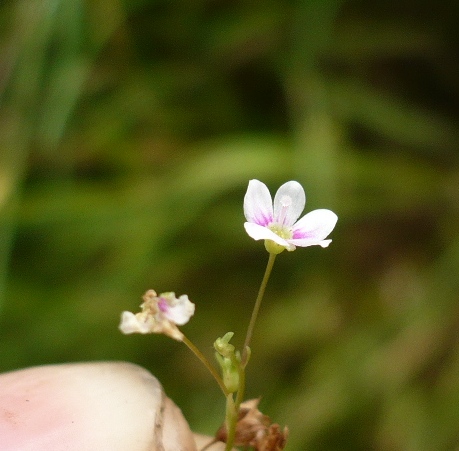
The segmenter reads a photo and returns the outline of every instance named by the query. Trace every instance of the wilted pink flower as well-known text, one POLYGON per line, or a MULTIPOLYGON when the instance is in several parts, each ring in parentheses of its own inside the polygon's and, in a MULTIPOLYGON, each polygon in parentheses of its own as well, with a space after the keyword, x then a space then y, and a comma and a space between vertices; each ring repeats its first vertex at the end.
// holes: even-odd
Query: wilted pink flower
POLYGON ((244 226, 249 236, 256 240, 264 239, 267 250, 272 253, 279 253, 286 249, 291 252, 298 246, 303 247, 315 245, 327 247, 331 241, 325 239, 335 227, 338 218, 334 212, 326 209, 320 209, 309 212, 297 221, 305 206, 306 198, 304 190, 298 182, 290 181, 284 184, 278 189, 273 202, 269 191, 266 185, 258 180, 250 180, 244 200, 244 213, 247 220, 244 226))
POLYGON ((152 333, 162 333, 182 342, 183 336, 177 326, 186 324, 194 313, 195 309, 195 305, 189 300, 187 295, 182 295, 177 299, 174 292, 161 293, 158 297, 154 290, 148 290, 143 297, 144 302, 141 305, 142 311, 136 314, 126 311, 123 312, 119 328, 124 334, 139 333, 143 334, 152 333))

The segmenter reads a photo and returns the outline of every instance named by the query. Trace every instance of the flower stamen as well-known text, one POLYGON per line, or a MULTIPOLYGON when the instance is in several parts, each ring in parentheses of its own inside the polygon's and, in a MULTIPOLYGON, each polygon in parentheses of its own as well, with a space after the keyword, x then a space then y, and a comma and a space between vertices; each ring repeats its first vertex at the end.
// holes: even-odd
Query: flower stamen
POLYGON ((292 204, 292 198, 289 196, 285 195, 281 198, 280 202, 281 206, 281 210, 279 216, 278 221, 280 225, 284 225, 286 220, 287 214, 289 208, 292 204))

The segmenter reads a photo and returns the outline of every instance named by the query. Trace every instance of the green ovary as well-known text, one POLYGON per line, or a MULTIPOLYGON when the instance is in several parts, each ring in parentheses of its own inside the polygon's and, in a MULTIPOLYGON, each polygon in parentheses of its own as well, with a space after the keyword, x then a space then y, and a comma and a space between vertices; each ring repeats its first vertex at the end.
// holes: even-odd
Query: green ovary
MULTIPOLYGON (((268 227, 272 231, 277 235, 283 239, 292 239, 293 233, 290 229, 277 225, 272 225, 268 227)), ((265 247, 268 252, 272 254, 278 254, 288 248, 275 242, 271 240, 267 239, 265 242, 265 247)))
POLYGON ((265 240, 264 245, 265 243, 265 247, 268 252, 268 253, 277 255, 284 251, 286 248, 283 246, 274 242, 275 241, 269 240, 265 240))

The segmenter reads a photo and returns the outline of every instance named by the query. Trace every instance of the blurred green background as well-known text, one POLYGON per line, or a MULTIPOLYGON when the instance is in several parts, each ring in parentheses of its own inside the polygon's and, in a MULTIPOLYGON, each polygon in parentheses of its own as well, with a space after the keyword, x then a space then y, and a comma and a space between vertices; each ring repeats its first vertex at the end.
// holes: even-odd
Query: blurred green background
POLYGON ((248 383, 248 397, 263 396, 261 410, 291 430, 289 450, 439 451, 456 449, 459 444, 459 2, 407 1, 269 0, 262 2, 218 0, 13 0, 0 2, 0 371, 33 365, 71 361, 120 359, 139 363, 156 374, 196 431, 213 434, 222 420, 224 402, 211 378, 184 346, 163 336, 124 336, 117 330, 121 310, 136 311, 146 289, 187 293, 196 305, 196 315, 183 331, 212 359, 212 342, 229 330, 236 332, 234 343, 240 346, 268 256, 261 242, 252 241, 244 232, 242 202, 249 179, 261 179, 274 193, 279 185, 294 178, 304 185, 308 198, 307 209, 330 208, 340 216, 330 248, 311 247, 278 256, 255 334, 248 383))

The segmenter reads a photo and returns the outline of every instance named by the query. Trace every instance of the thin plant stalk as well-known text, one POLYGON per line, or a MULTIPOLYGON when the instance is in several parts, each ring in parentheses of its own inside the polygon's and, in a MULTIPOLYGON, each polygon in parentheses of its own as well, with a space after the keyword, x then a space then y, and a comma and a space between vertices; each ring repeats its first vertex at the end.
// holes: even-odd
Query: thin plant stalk
POLYGON ((183 336, 182 342, 195 354, 195 355, 205 366, 210 372, 218 384, 222 391, 226 398, 229 394, 229 393, 222 379, 215 369, 197 347, 185 336, 183 336))
POLYGON ((239 368, 239 388, 236 395, 236 399, 234 402, 232 395, 227 397, 226 417, 227 437, 225 451, 231 451, 232 449, 235 437, 239 408, 244 398, 245 386, 245 368, 248 362, 250 356, 250 352, 249 348, 256 321, 267 284, 274 265, 275 258, 277 254, 270 253, 266 269, 259 289, 246 335, 241 362, 238 366, 239 368))
POLYGON ((245 339, 242 356, 242 365, 245 366, 249 357, 247 348, 251 345, 250 344, 253 333, 256 321, 260 307, 265 291, 275 260, 277 254, 270 253, 269 258, 263 279, 261 283, 257 297, 255 303, 245 339))
POLYGON ((225 421, 227 432, 225 451, 232 451, 233 445, 235 439, 237 422, 238 418, 238 413, 239 407, 235 405, 234 401, 233 394, 229 394, 226 398, 226 416, 225 421))

